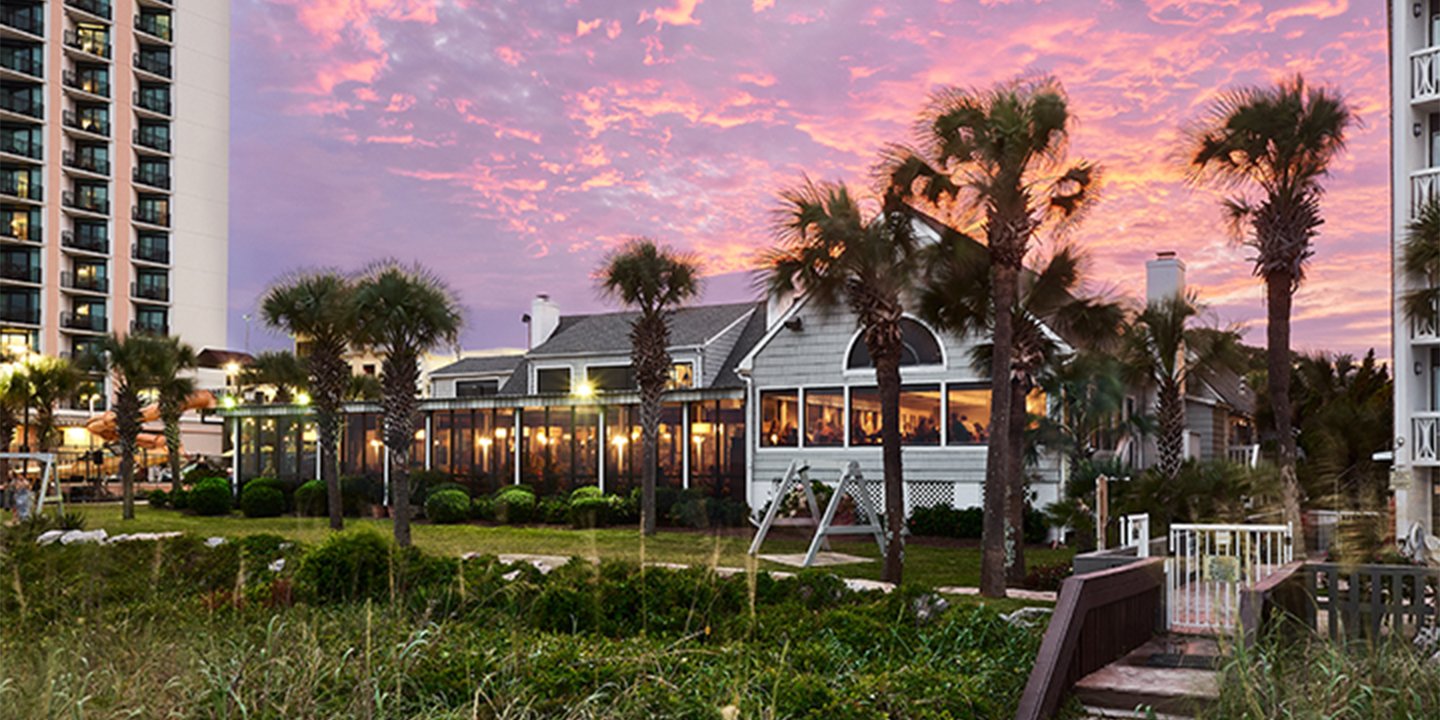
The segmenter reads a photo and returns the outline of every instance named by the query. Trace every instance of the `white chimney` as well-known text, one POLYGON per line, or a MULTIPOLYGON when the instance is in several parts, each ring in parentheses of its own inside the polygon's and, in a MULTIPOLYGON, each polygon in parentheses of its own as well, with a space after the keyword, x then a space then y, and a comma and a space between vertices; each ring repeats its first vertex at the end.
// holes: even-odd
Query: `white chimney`
POLYGON ((1186 289, 1185 273, 1186 267, 1183 261, 1179 259, 1174 251, 1157 252, 1156 258, 1146 262, 1146 299, 1148 304, 1177 296, 1183 296, 1186 289))
POLYGON ((788 292, 767 294, 766 317, 766 329, 772 328, 790 309, 794 304, 797 295, 793 290, 788 292))
POLYGON ((549 294, 538 294, 532 301, 531 309, 528 316, 529 330, 529 348, 533 349, 547 341, 557 328, 560 320, 560 307, 550 299, 549 294))

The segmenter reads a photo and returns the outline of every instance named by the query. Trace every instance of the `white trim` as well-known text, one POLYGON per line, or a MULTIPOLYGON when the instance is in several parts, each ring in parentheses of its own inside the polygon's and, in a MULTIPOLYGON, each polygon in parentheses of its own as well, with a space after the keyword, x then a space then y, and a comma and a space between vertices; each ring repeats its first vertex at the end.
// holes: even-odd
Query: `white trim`
POLYGON ((540 395, 538 388, 538 373, 542 370, 565 369, 569 372, 569 381, 570 389, 566 394, 568 395, 573 393, 575 385, 575 368, 573 364, 568 363, 560 364, 542 365, 531 363, 529 366, 529 383, 530 395, 540 395))
POLYGON ((803 295, 796 299, 786 311, 770 326, 762 337, 741 360, 737 366, 737 371, 748 371, 753 369, 754 359, 759 352, 772 341, 779 331, 785 327, 785 322, 798 313, 803 306, 808 303, 809 295, 803 295))
MULTIPOLYGON (((902 319, 909 319, 915 322, 928 331, 934 339, 940 352, 941 360, 938 364, 929 364, 906 366, 900 368, 902 380, 907 372, 927 373, 932 372, 946 372, 950 370, 948 353, 942 334, 936 331, 934 327, 919 318, 909 313, 902 313, 902 319)), ((849 356, 853 352, 855 344, 860 341, 864 331, 864 327, 857 327, 850 339, 840 359, 842 375, 873 375, 875 371, 874 367, 864 368, 850 368, 848 364, 849 356)))
POLYGON ((688 490, 690 477, 690 459, 691 447, 689 409, 691 402, 681 403, 682 441, 681 466, 682 474, 682 489, 688 490))
POLYGON ((703 350, 721 338, 734 328, 741 325, 749 320, 757 311, 754 306, 749 311, 745 313, 716 334, 708 339, 702 342, 699 348, 703 350))

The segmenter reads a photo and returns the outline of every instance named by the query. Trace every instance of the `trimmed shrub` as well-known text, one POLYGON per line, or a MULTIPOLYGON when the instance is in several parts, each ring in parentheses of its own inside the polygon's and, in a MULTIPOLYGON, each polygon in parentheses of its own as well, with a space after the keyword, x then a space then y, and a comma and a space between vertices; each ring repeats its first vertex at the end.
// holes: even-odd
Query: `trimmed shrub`
POLYGON ((294 493, 294 505, 297 513, 303 516, 324 516, 328 514, 328 509, 327 505, 328 495, 324 482, 313 478, 301 485, 294 493))
POLYGON ((1023 524, 1023 537, 1025 542, 1029 544, 1040 544, 1046 542, 1049 538, 1049 524, 1045 513, 1027 505, 1025 509, 1023 524))
POLYGON ((150 507, 158 509, 162 509, 169 506, 170 500, 168 493, 166 491, 157 489, 149 492, 147 496, 150 507))
POLYGON ((610 503, 609 519, 612 524, 622 525, 635 524, 639 522, 640 511, 638 494, 632 493, 625 495, 607 495, 606 498, 610 503))
POLYGON ((477 497, 472 499, 470 505, 470 516, 472 519, 479 520, 491 521, 495 519, 494 505, 494 499, 489 497, 477 497))
POLYGON ((190 491, 183 488, 169 494, 168 499, 169 504, 173 509, 180 510, 185 510, 189 509, 190 497, 190 491))
POLYGON ((983 536, 984 517, 982 508, 976 507, 970 507, 959 511, 957 537, 968 539, 979 539, 983 536))
POLYGON ((230 485, 224 478, 211 477, 200 480, 189 493, 188 505, 196 514, 204 516, 214 516, 228 514, 232 508, 232 499, 230 485))
POLYGON ((204 479, 215 477, 223 477, 225 473, 222 471, 202 463, 195 466, 184 472, 182 476, 183 483, 187 485, 196 485, 204 479))
POLYGON ((468 518, 470 507, 470 498, 465 491, 458 489, 443 489, 431 493, 425 503, 425 512, 428 519, 432 522, 442 524, 452 524, 464 522, 468 518))
POLYGON ((962 511, 955 509, 948 502, 934 506, 914 508, 909 519, 908 526, 912 534, 918 536, 941 537, 959 537, 962 511))
POLYGON ((361 516, 371 505, 380 505, 384 503, 384 488, 382 479, 375 476, 346 476, 341 478, 342 508, 345 515, 351 517, 361 516))
POLYGON ((563 524, 568 522, 569 503, 565 498, 558 496, 550 496, 539 501, 537 509, 537 517, 543 522, 549 524, 563 524))
POLYGON ((241 493, 240 504, 242 511, 247 518, 277 517, 285 513, 285 500, 283 492, 267 484, 256 485, 251 483, 241 493))
POLYGON ((598 498, 603 497, 603 493, 598 486, 581 486, 573 490, 570 495, 570 502, 573 503, 578 499, 585 498, 598 498))
POLYGON ((389 585, 389 564, 391 549, 389 541, 375 532, 361 530, 332 534, 321 544, 302 556, 296 576, 297 585, 305 596, 321 602, 349 601, 380 597, 387 593, 389 585))
POLYGON ((609 522, 609 516, 612 503, 610 499, 602 496, 583 496, 571 500, 568 511, 569 522, 572 527, 589 529, 607 526, 609 522))
POLYGON ((423 505, 430 494, 439 490, 455 488, 464 489, 463 487, 455 483, 451 474, 435 470, 416 470, 409 475, 412 504, 423 505))
POLYGON ((504 488, 496 496, 493 504, 495 520, 504 524, 519 524, 529 522, 534 518, 537 507, 537 502, 533 491, 525 487, 516 485, 504 488))

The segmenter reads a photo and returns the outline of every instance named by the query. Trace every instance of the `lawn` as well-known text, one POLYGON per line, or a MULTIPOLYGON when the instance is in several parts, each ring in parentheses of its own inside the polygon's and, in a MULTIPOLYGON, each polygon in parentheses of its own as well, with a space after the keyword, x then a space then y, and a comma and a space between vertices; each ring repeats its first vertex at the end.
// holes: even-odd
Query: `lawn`
MULTIPOLYGON (((430 552, 444 555, 525 553, 695 565, 745 567, 750 533, 719 534, 665 529, 652 538, 644 538, 633 528, 579 530, 550 526, 435 525, 419 523, 412 526, 414 544, 430 552)), ((202 517, 171 510, 159 510, 137 503, 135 521, 123 521, 119 504, 73 505, 68 509, 85 514, 87 529, 103 528, 109 533, 181 531, 209 536, 235 536, 272 532, 306 543, 318 543, 329 532, 327 519, 291 517, 251 519, 236 515, 225 517, 202 517)), ((905 581, 933 587, 952 586, 974 587, 979 584, 980 549, 917 537, 906 546, 905 581)), ((880 554, 873 542, 847 538, 832 541, 835 550, 872 559, 868 562, 829 568, 840 576, 878 580, 881 572, 880 554)), ((762 553, 802 553, 809 541, 796 532, 784 537, 774 533, 766 543, 762 553)), ((1029 566, 1070 562, 1073 550, 1029 547, 1026 555, 1029 566)), ((346 527, 368 527, 387 535, 391 533, 390 521, 374 519, 346 519, 346 527)), ((760 569, 791 570, 785 566, 761 560, 760 569)))

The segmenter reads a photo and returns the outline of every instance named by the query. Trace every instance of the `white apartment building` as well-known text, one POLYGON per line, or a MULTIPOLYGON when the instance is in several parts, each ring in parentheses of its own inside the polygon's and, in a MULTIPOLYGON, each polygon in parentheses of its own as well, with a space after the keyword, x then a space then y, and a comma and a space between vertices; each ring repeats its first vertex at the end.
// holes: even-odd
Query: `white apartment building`
POLYGON ((150 332, 177 335, 197 349, 225 347, 227 287, 229 98, 229 1, 223 0, 0 0, 0 344, 58 357, 82 353, 108 332, 150 332))
POLYGON ((1392 343, 1395 397, 1394 484, 1397 532, 1404 533, 1416 521, 1434 533, 1436 512, 1436 476, 1440 463, 1440 313, 1416 318, 1405 315, 1402 302, 1407 290, 1438 282, 1440 278, 1409 277, 1404 273, 1402 259, 1408 224, 1417 211, 1440 189, 1440 0, 1420 0, 1393 4, 1391 9, 1392 217, 1392 343))

